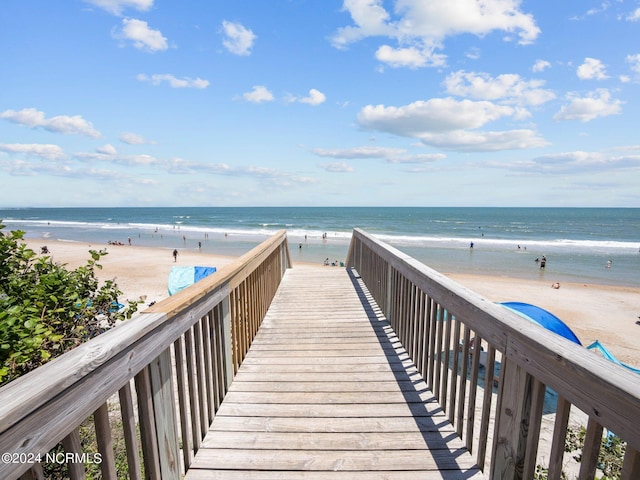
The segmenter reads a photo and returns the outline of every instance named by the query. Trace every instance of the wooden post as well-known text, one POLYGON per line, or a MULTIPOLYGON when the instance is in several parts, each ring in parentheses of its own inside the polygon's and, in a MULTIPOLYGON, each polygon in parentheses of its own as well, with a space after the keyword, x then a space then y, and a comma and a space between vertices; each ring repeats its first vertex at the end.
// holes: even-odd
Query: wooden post
POLYGON ((501 389, 498 407, 496 413, 496 421, 492 468, 492 478, 519 480, 523 478, 523 468, 525 460, 527 437, 533 391, 533 378, 521 367, 503 356, 501 375, 501 389))
POLYGON ((634 449, 627 445, 621 475, 622 480, 631 480, 640 478, 640 453, 638 450, 634 449))
POLYGON ((228 295, 221 303, 221 312, 222 340, 224 356, 224 365, 225 379, 224 388, 225 392, 228 391, 234 376, 233 353, 232 346, 231 323, 230 300, 228 295))
POLYGON ((103 478, 109 480, 117 480, 117 474, 115 464, 115 458, 113 448, 109 418, 109 414, 106 402, 97 409, 94 413, 94 418, 97 446, 101 456, 101 460, 100 467, 103 478))
POLYGON ((603 433, 603 428, 593 417, 589 417, 587 424, 586 432, 582 454, 582 458, 580 466, 579 477, 580 479, 589 480, 593 480, 595 476, 603 433))
POLYGON ((135 381, 140 423, 141 440, 146 479, 161 479, 158 455, 157 440, 155 429, 155 423, 153 419, 153 409, 151 389, 151 384, 149 372, 148 366, 135 376, 135 381))
MULTIPOLYGON (((82 453, 82 446, 78 427, 75 428, 63 439, 62 444, 65 452, 80 454, 82 453)), ((69 475, 71 480, 83 480, 86 478, 85 469, 83 463, 68 462, 69 475)))
POLYGON ((154 416, 160 467, 162 479, 180 479, 179 452, 175 410, 175 402, 173 390, 170 348, 167 348, 149 365, 154 416))

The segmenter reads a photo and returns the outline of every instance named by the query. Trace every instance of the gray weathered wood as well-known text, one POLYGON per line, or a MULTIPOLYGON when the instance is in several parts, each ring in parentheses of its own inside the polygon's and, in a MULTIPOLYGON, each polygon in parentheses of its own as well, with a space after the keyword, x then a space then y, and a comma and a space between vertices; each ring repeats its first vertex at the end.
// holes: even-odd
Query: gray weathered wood
MULTIPOLYGON (((301 269, 288 270, 274 300, 187 473, 186 479, 232 475, 248 479, 259 478, 268 471, 276 478, 294 478, 303 471, 306 475, 325 474, 337 479, 350 478, 352 473, 381 472, 395 474, 409 470, 417 474, 413 478, 441 478, 440 472, 458 472, 460 478, 481 478, 476 465, 450 424, 385 318, 361 297, 346 269, 301 269)), ((403 300, 392 307, 398 311, 406 310, 405 301, 416 297, 408 290, 403 290, 403 300)), ((402 332, 406 342, 411 340, 411 329, 402 332)))

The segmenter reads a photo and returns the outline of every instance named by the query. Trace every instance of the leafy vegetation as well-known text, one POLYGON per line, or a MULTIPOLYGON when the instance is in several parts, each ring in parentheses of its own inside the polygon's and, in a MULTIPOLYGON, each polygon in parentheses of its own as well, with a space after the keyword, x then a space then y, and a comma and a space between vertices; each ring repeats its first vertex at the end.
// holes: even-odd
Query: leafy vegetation
MULTIPOLYGON (((621 478, 621 474, 626 446, 626 444, 621 438, 614 435, 610 435, 602 438, 600 450, 598 458, 598 469, 602 476, 595 476, 596 480, 612 480, 621 478)), ((572 457, 577 463, 581 463, 586 431, 585 427, 581 427, 568 429, 565 445, 565 453, 570 453, 572 457)), ((545 480, 547 477, 548 470, 539 465, 536 468, 535 480, 545 480)), ((565 472, 562 472, 562 480, 569 478, 565 472)))
POLYGON ((49 255, 36 253, 23 242, 25 231, 2 232, 5 227, 0 221, 0 386, 32 370, 113 326, 117 320, 129 318, 137 309, 137 302, 130 302, 123 308, 119 308, 118 297, 122 293, 112 279, 100 285, 95 270, 102 268, 98 261, 108 252, 89 250, 90 257, 84 266, 68 270, 64 264, 55 263, 49 255))

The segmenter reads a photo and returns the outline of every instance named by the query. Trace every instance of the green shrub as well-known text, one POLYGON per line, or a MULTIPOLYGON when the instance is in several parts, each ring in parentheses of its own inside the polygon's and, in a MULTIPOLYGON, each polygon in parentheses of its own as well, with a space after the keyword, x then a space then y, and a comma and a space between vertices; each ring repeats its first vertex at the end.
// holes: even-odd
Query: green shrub
POLYGON ((131 302, 121 310, 117 308, 118 296, 122 294, 112 279, 101 285, 94 272, 102 266, 97 262, 108 252, 89 250, 90 257, 85 265, 69 271, 65 265, 53 262, 50 256, 37 254, 26 246, 23 240, 25 232, 21 231, 1 232, 5 227, 0 220, 0 386, 32 370, 113 326, 117 320, 128 318, 137 310, 137 303, 131 302))
MULTIPOLYGON (((597 467, 603 476, 595 476, 596 480, 612 480, 621 478, 622 465, 626 448, 626 443, 619 437, 615 435, 610 435, 602 438, 598 458, 598 463, 597 467)), ((586 433, 586 427, 582 426, 578 428, 568 428, 565 446, 565 453, 570 453, 572 457, 577 463, 581 463, 586 433)), ((548 469, 537 464, 534 480, 546 480, 548 469)), ((562 472, 562 479, 567 479, 568 477, 565 472, 562 472)))

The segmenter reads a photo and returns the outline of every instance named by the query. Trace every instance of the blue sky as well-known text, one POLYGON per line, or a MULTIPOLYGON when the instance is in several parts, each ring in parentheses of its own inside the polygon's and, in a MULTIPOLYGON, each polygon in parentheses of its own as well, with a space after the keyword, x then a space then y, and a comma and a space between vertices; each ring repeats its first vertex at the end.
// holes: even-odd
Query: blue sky
POLYGON ((624 0, 566 2, 499 0, 235 0, 231 1, 105 0, 4 0, 0 20, 0 206, 222 206, 249 205, 584 206, 640 206, 640 2, 624 0))

